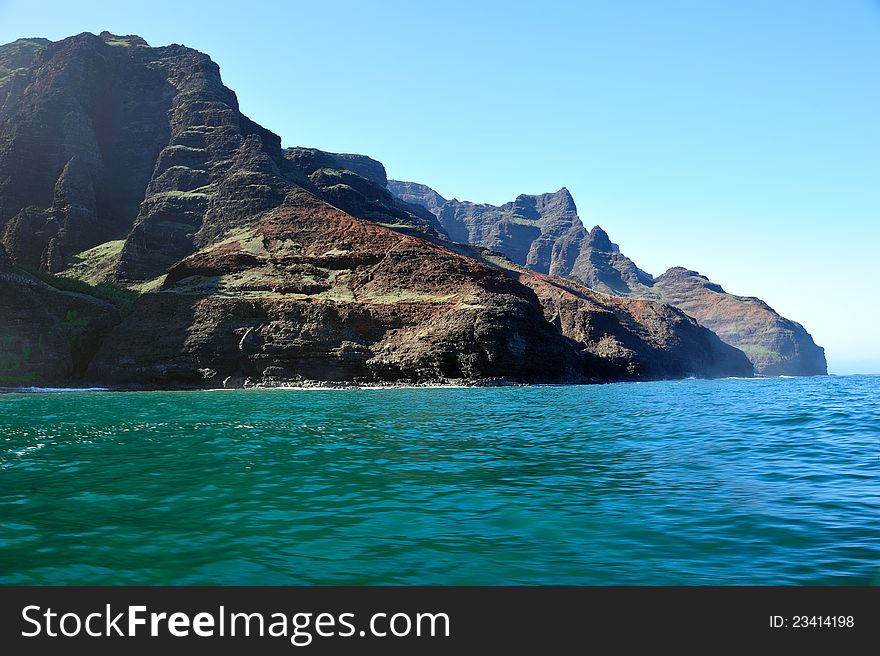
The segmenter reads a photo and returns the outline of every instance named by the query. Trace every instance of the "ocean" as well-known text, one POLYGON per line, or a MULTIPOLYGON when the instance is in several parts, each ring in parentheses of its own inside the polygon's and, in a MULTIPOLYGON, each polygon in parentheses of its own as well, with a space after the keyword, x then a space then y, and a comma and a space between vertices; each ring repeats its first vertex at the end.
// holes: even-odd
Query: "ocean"
POLYGON ((0 584, 483 584, 784 584, 852 585, 880 583, 880 376, 832 376, 812 378, 693 380, 578 386, 331 390, 278 390, 122 392, 98 391, 0 394, 0 584))

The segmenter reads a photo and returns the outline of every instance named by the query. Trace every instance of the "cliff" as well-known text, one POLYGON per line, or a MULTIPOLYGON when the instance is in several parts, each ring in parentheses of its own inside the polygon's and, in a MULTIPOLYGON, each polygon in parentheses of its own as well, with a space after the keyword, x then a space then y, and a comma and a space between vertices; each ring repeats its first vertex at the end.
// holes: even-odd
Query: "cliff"
POLYGON ((717 334, 721 339, 743 351, 754 364, 756 372, 766 375, 822 375, 828 372, 823 348, 814 343, 812 338, 802 325, 780 315, 764 302, 757 298, 732 295, 696 272, 676 266, 656 278, 651 289, 656 292, 661 300, 680 308, 717 334))
POLYGON ((391 191, 408 202, 420 204, 434 213, 451 238, 498 251, 515 262, 538 272, 572 278, 595 290, 620 296, 661 301, 681 309, 714 332, 726 343, 744 351, 754 366, 755 372, 764 375, 820 375, 828 373, 824 352, 801 325, 780 315, 760 299, 731 295, 694 272, 675 267, 656 279, 635 265, 598 225, 588 232, 579 217, 571 194, 564 188, 555 193, 532 196, 521 195, 513 202, 498 206, 444 199, 426 185, 391 180, 388 184, 391 191))
MULTIPOLYGON (((455 243, 457 238, 429 208, 390 193, 383 165, 363 155, 329 153, 311 148, 282 148, 280 138, 240 113, 234 92, 223 85, 218 66, 206 55, 180 45, 153 48, 137 36, 81 34, 58 42, 27 40, 0 47, 0 231, 3 252, 0 297, 4 363, 18 353, 17 366, 5 368, 9 384, 62 384, 81 380, 103 385, 168 386, 215 386, 317 380, 345 382, 410 382, 465 381, 571 382, 752 374, 748 360, 683 313, 659 302, 616 298, 518 265, 495 254, 455 243)), ((569 260, 562 241, 578 227, 570 194, 517 198, 507 231, 535 230, 544 235, 521 258, 524 265, 553 274, 569 260)))
POLYGON ((96 295, 73 290, 80 287, 45 275, 50 282, 15 267, 0 245, 0 387, 75 384, 85 380, 86 370, 103 339, 120 320, 120 311, 115 304, 96 295), (58 283, 61 288, 52 285, 58 283))
POLYGON ((94 378, 128 383, 212 385, 258 382, 267 384, 303 379, 373 383, 501 379, 524 382, 580 382, 692 375, 751 374, 749 361, 681 313, 661 304, 613 299, 508 265, 497 266, 468 250, 456 251, 453 244, 425 240, 350 216, 303 190, 294 190, 281 206, 263 215, 254 226, 231 233, 171 268, 160 290, 140 297, 132 315, 106 340, 92 367, 94 378))

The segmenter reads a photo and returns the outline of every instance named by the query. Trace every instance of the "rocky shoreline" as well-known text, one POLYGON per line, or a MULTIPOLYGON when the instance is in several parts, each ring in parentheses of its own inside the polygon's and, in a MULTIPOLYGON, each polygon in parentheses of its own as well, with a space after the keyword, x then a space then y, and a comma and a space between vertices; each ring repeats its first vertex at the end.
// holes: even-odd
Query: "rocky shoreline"
MULTIPOLYGON (((44 387, 38 386, 0 387, 0 393, 47 392, 68 392, 96 391, 119 392, 203 391, 282 390, 302 391, 319 390, 382 390, 405 389, 473 389, 527 387, 574 387, 617 384, 654 383, 689 380, 741 380, 750 381, 786 379, 813 378, 817 375, 765 375, 757 374, 752 376, 734 376, 712 377, 691 376, 641 379, 584 379, 550 382, 530 382, 496 378, 460 380, 424 381, 344 381, 322 380, 274 381, 241 381, 225 386, 206 386, 172 385, 156 386, 137 384, 103 386, 95 383, 78 385, 74 384, 69 387, 44 387)), ((824 376, 835 376, 838 374, 824 374, 824 376)))

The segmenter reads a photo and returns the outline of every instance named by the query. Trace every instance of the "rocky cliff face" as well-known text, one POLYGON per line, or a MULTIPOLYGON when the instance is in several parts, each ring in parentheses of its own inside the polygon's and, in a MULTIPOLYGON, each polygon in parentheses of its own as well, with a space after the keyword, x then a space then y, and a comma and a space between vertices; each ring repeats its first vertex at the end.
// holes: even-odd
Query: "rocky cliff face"
POLYGON ((703 325, 714 331, 721 339, 743 351, 754 364, 756 371, 764 375, 822 375, 828 372, 823 348, 816 345, 802 325, 781 316, 760 299, 733 295, 694 271, 676 266, 654 280, 651 290, 664 302, 672 304, 694 317, 703 325))
POLYGON ((633 262, 621 254, 618 248, 599 226, 588 232, 577 214, 577 208, 569 191, 565 187, 556 192, 534 196, 521 195, 513 202, 500 206, 445 199, 423 184, 390 180, 387 185, 390 191, 407 202, 421 205, 435 214, 452 240, 498 251, 515 262, 540 273, 575 278, 598 290, 616 294, 628 294, 633 286, 650 282, 651 276, 637 268, 633 262))
POLYGON ((416 188, 409 183, 392 182, 388 186, 393 193, 404 193, 409 201, 423 204, 428 210, 432 207, 442 226, 453 241, 477 245, 503 253, 514 262, 542 273, 557 275, 570 270, 577 255, 577 247, 584 234, 583 226, 578 218, 573 200, 566 188, 555 193, 532 196, 522 195, 512 202, 500 207, 453 200, 437 205, 443 199, 427 187, 416 188))
POLYGON ((592 288, 614 294, 627 296, 652 284, 652 276, 638 268, 633 261, 621 253, 619 247, 611 242, 606 232, 600 226, 595 226, 580 243, 579 253, 569 273, 560 275, 569 275, 582 281, 592 288))
POLYGON ((51 385, 76 383, 84 380, 87 367, 103 339, 120 320, 119 311, 113 304, 87 294, 61 290, 15 267, 0 245, 0 386, 51 385))
POLYGON ((350 216, 302 189, 292 191, 281 206, 263 215, 254 225, 232 232, 170 268, 161 290, 141 296, 132 315, 106 340, 90 371, 95 379, 158 385, 214 385, 311 379, 361 382, 475 380, 502 378, 510 381, 579 382, 698 375, 752 374, 749 360, 680 312, 659 303, 615 299, 502 262, 494 264, 469 249, 402 233, 350 216))
POLYGON ((82 35, 56 43, 25 41, 3 46, 0 51, 21 52, 25 44, 31 55, 31 62, 4 79, 0 114, 0 234, 10 256, 18 264, 56 271, 64 267, 66 257, 87 247, 125 234, 131 227, 168 129, 167 111, 174 90, 161 66, 161 54, 175 49, 150 49, 135 37, 111 41, 109 36, 82 35))
POLYGON ((448 201, 434 190, 427 186, 419 183, 398 181, 394 180, 386 180, 386 185, 389 191, 407 203, 425 207, 435 215, 440 207, 448 201))
POLYGON ((638 377, 652 378, 700 376, 753 376, 753 367, 743 352, 724 343, 714 334, 680 310, 661 302, 626 298, 597 292, 571 279, 538 274, 486 249, 476 249, 476 253, 466 250, 471 255, 505 269, 533 291, 543 308, 545 319, 557 327, 564 337, 574 342, 579 353, 600 377, 623 379, 638 377))
POLYGON ((107 241, 125 239, 113 275, 120 280, 141 281, 152 279, 226 230, 280 204, 294 182, 363 217, 436 232, 437 219, 420 207, 408 209, 384 188, 384 167, 369 158, 303 149, 282 152, 280 138, 242 115, 234 92, 223 85, 217 65, 207 55, 180 45, 152 48, 137 36, 83 34, 56 43, 28 39, 0 47, 0 83, 5 99, 0 110, 0 236, 10 256, 18 264, 55 272, 64 269, 72 256, 107 241))
MULTIPOLYGON (((303 380, 424 382, 456 379, 560 382, 751 374, 748 360, 684 314, 660 303, 615 298, 526 268, 553 274, 575 264, 582 251, 571 248, 582 231, 568 192, 519 198, 504 211, 510 220, 486 237, 493 246, 515 242, 518 230, 537 235, 513 262, 473 247, 456 245, 441 217, 388 191, 384 166, 368 157, 300 148, 282 149, 279 137, 245 117, 208 56, 183 46, 149 47, 140 37, 84 34, 55 43, 33 39, 0 47, 0 338, 0 384, 63 384, 84 378, 97 384, 218 386, 303 380)), ((464 209, 477 231, 479 211, 464 209)))
POLYGON ((754 365, 756 373, 764 375, 821 375, 827 373, 824 352, 801 325, 781 316, 760 299, 730 295, 694 272, 675 267, 656 280, 626 257, 598 225, 588 232, 578 217, 573 200, 567 190, 536 196, 520 196, 513 202, 499 207, 445 199, 425 185, 391 180, 388 188, 407 202, 420 204, 434 213, 452 238, 498 251, 518 263, 538 272, 573 278, 593 289, 615 295, 661 301, 679 308, 716 333, 726 343, 743 350, 754 365))
POLYGON ((292 178, 302 186, 331 204, 359 218, 367 219, 401 230, 435 236, 447 236, 435 215, 419 204, 411 204, 395 196, 386 188, 388 183, 384 166, 379 162, 363 155, 330 153, 310 148, 288 148, 285 152, 285 159, 292 164, 293 172, 292 178))

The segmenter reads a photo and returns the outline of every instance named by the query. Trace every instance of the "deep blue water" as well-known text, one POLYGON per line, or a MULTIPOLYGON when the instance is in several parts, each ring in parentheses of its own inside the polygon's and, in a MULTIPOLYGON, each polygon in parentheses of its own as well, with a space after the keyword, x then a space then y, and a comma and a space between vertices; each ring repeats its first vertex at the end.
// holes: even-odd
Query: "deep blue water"
POLYGON ((850 376, 803 379, 703 380, 588 386, 473 389, 261 390, 218 392, 94 392, 0 395, 0 583, 11 584, 880 584, 880 377, 850 376))

